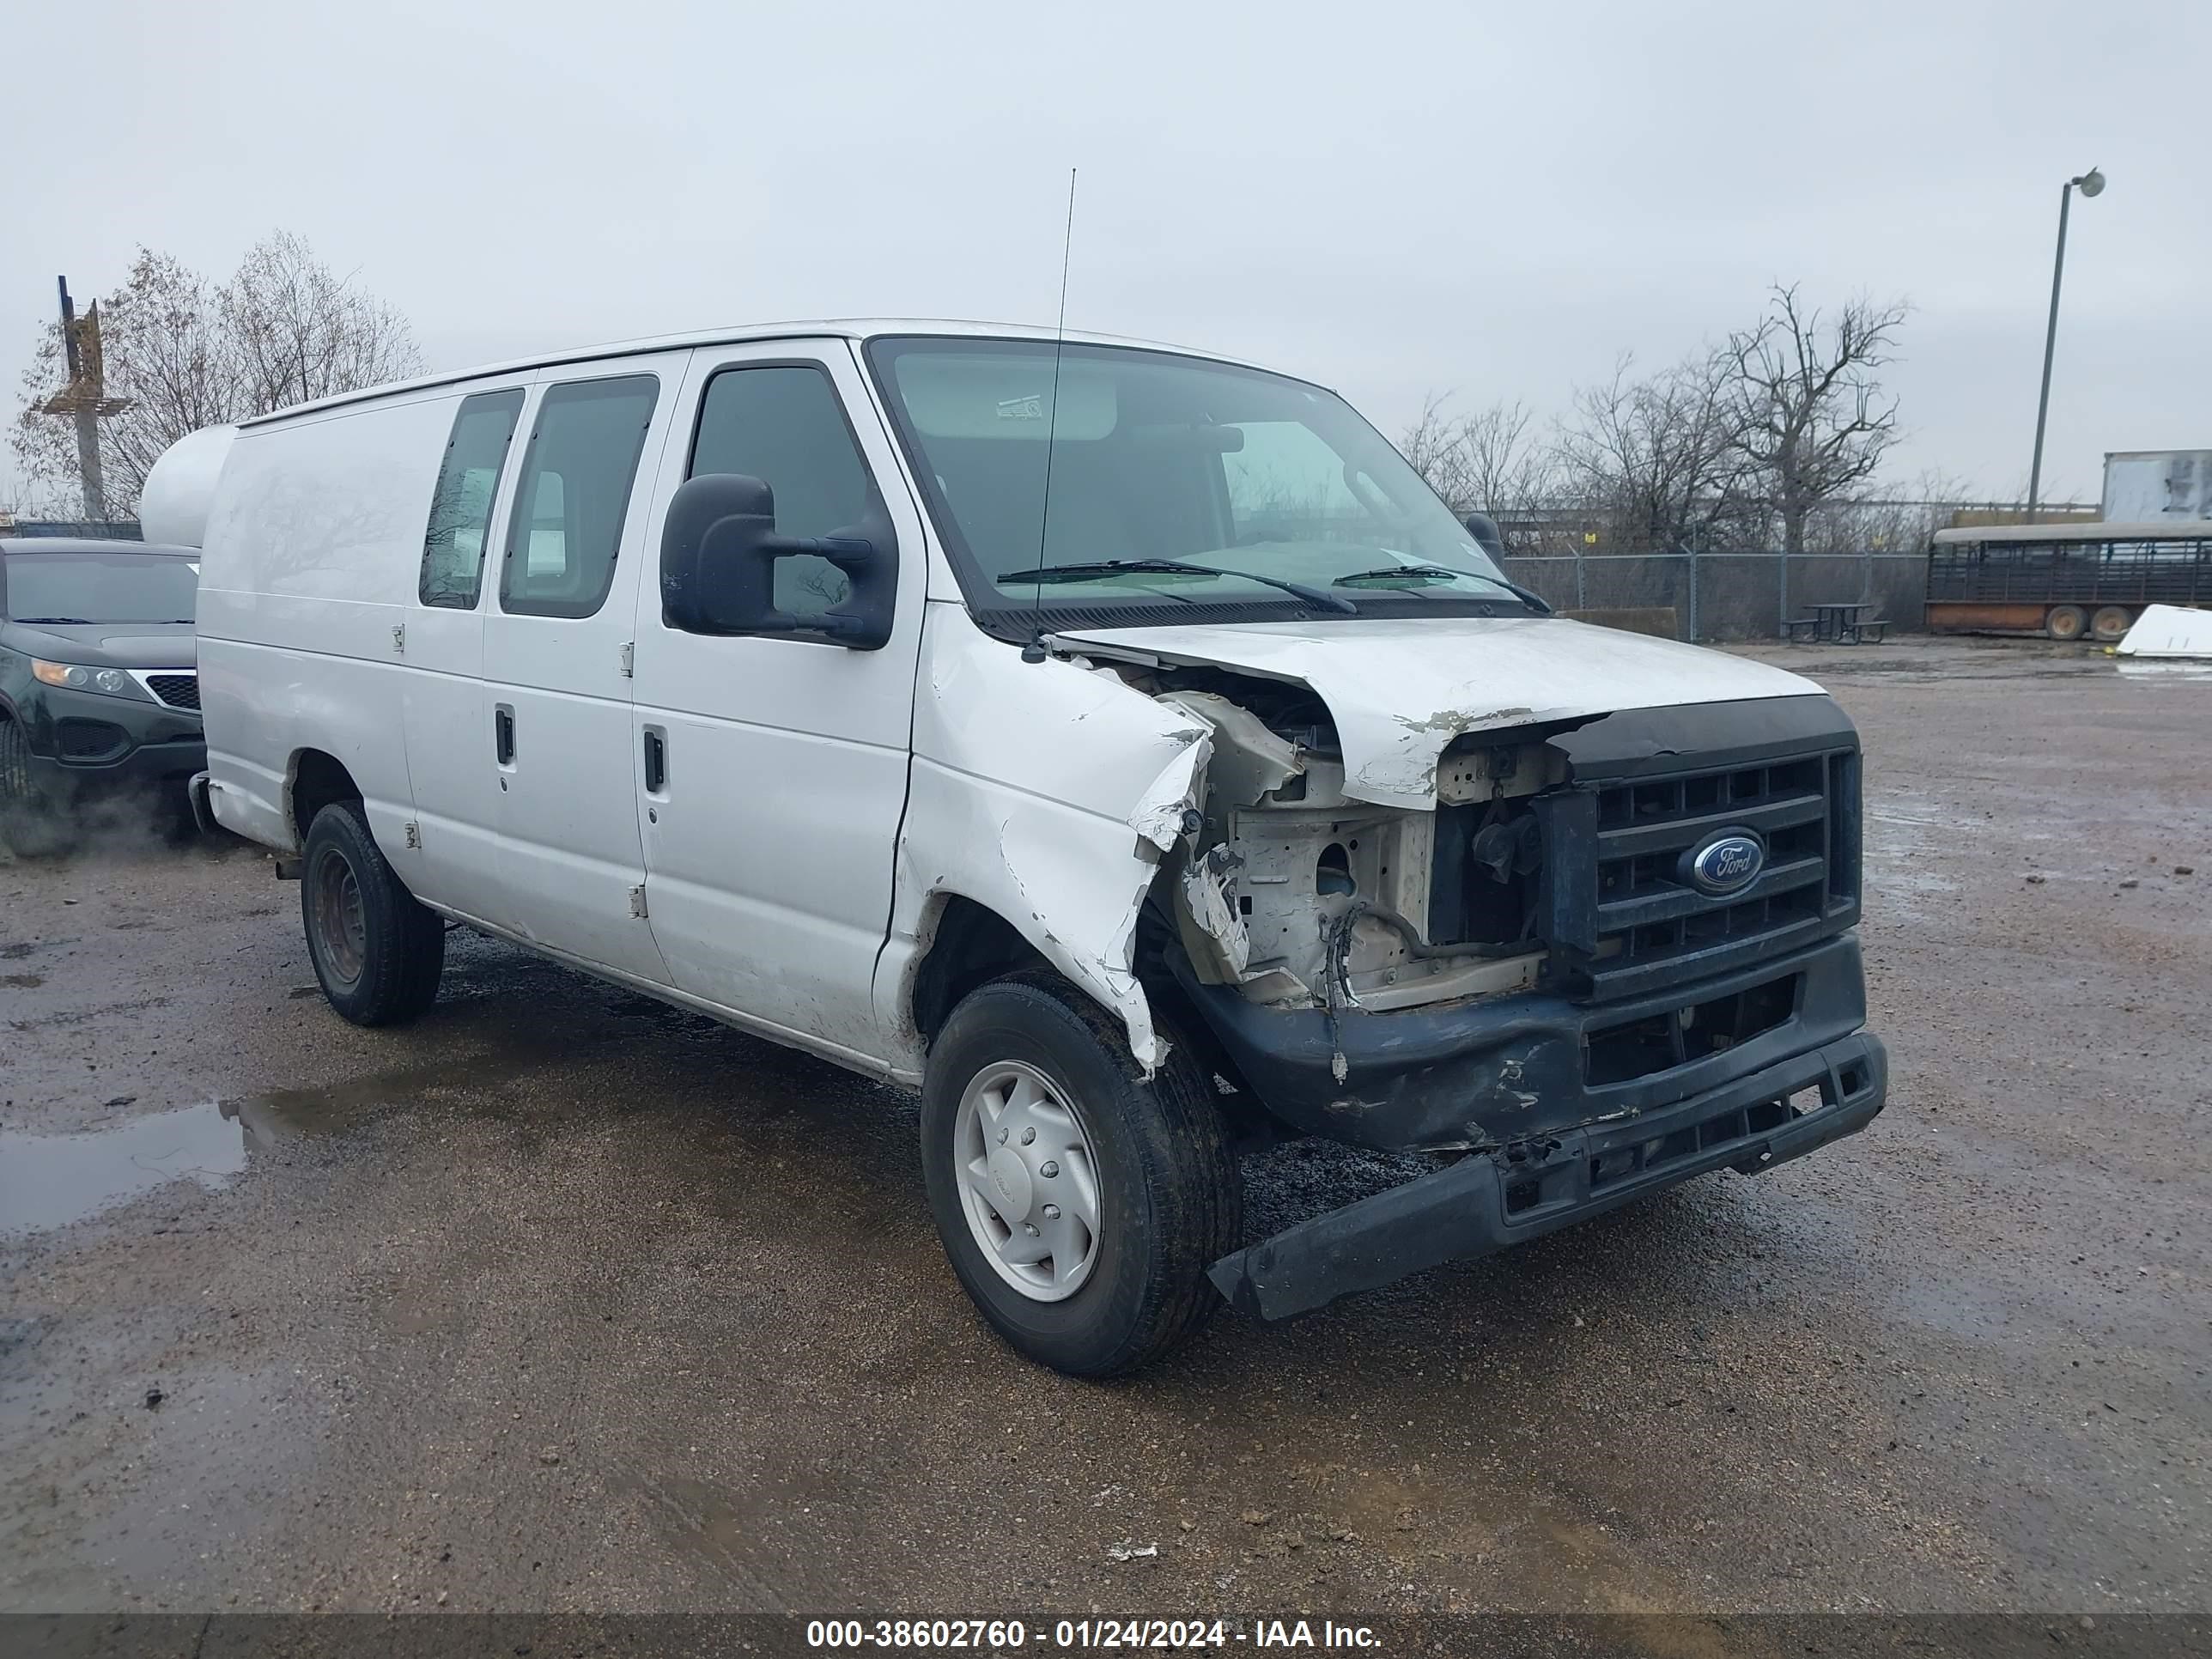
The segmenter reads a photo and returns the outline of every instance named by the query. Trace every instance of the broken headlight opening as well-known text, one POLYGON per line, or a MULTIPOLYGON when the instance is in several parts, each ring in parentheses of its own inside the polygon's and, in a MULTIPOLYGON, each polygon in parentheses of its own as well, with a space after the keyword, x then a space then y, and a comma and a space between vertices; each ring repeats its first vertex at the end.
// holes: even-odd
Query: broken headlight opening
POLYGON ((1298 689, 1189 674, 1154 688, 1154 694, 1206 720, 1214 733, 1202 823, 1181 877, 1176 919, 1186 955, 1201 982, 1235 987, 1249 1002, 1283 1009, 1349 1010, 1376 1012, 1529 989, 1536 983, 1544 951, 1536 933, 1544 836, 1528 798, 1564 778, 1564 769, 1528 732, 1486 744, 1454 744, 1438 767, 1438 811, 1381 806, 1346 794, 1343 763, 1326 709, 1298 689))

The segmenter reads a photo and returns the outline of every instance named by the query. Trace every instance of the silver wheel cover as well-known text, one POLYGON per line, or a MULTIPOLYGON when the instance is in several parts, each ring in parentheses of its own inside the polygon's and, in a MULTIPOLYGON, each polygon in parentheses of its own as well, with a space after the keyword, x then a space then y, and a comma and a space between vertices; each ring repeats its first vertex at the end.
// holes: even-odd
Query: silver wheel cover
POLYGON ((953 1172, 968 1224, 985 1258, 1006 1282, 1030 1300, 1054 1303, 1073 1295, 1087 1281, 1099 1252, 1100 1193, 1097 1164, 1079 1112, 1046 1074, 1024 1062, 1009 1060, 986 1066, 969 1082, 959 1103, 953 1130, 953 1172))

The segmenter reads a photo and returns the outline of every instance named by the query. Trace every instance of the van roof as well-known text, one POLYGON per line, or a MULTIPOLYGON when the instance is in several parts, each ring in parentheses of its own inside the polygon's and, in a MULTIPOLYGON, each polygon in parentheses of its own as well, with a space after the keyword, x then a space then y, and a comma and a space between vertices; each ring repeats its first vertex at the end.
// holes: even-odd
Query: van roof
POLYGON ((200 550, 192 547, 131 540, 73 538, 0 537, 0 553, 14 555, 86 554, 125 554, 191 558, 200 557, 200 550))
POLYGON ((860 341, 886 335, 960 336, 1144 348, 1250 368, 1261 367, 1218 353, 1137 338, 1071 330, 1061 332, 1047 327, 965 319, 875 318, 811 319, 732 326, 605 343, 457 369, 347 392, 292 406, 240 422, 241 428, 251 428, 360 402, 483 378, 608 358, 737 343, 830 337, 860 341))

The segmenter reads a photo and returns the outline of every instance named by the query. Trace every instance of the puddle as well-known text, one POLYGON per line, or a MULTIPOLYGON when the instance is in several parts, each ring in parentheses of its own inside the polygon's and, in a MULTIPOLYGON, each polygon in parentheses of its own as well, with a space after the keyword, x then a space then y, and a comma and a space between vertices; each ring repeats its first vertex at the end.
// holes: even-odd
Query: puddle
POLYGON ((2162 660, 2135 659, 2117 661, 2116 665, 2118 674, 2124 678, 2153 681, 2212 682, 2212 660, 2179 659, 2162 660))
POLYGON ((278 1091, 256 1097, 215 1101, 125 1119, 109 1127, 73 1134, 46 1135, 0 1130, 0 1234, 45 1231, 84 1218, 173 1182, 191 1180, 209 1191, 220 1190, 245 1169, 252 1155, 288 1139, 340 1127, 346 1116, 311 1109, 325 1103, 321 1091, 278 1091))

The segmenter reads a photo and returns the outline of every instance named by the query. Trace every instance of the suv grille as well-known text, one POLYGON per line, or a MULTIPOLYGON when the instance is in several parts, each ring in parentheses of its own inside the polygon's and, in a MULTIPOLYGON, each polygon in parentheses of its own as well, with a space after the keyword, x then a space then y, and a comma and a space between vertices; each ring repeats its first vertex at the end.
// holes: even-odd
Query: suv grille
POLYGON ((198 676, 195 672, 184 672, 149 674, 147 682, 155 695, 163 703, 174 708, 198 710, 201 705, 198 676))
POLYGON ((1586 978, 1594 998, 1640 994, 1786 952, 1850 925, 1856 915, 1858 892, 1857 755, 1853 750, 1778 757, 1756 764, 1643 777, 1600 785, 1595 793, 1595 902, 1586 978), (1765 846, 1765 861, 1759 875, 1739 893, 1710 897, 1683 880, 1680 868, 1686 853, 1717 833, 1752 831, 1765 846))

